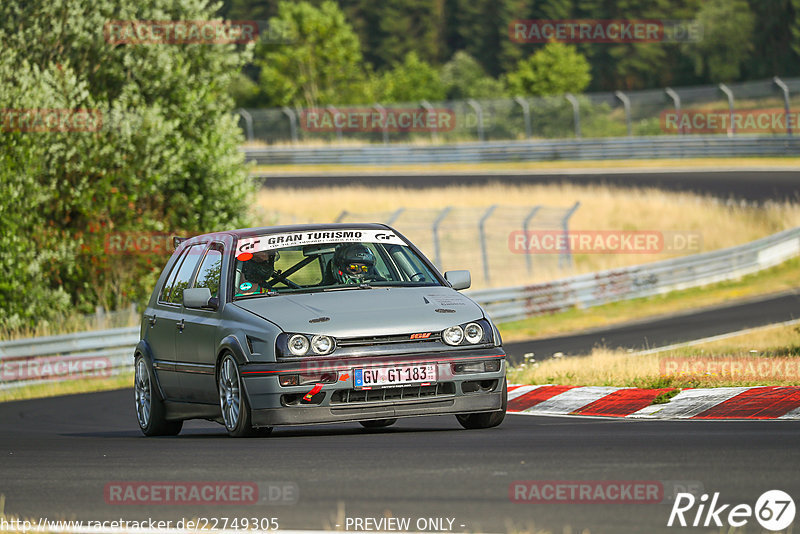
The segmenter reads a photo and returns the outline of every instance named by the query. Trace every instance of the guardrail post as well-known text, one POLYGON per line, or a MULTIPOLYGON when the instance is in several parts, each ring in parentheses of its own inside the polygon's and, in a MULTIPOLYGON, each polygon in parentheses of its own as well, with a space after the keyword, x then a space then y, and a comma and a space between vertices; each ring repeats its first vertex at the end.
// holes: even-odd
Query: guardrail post
POLYGON ((388 144, 389 142, 388 134, 387 117, 385 108, 379 103, 375 103, 372 107, 381 115, 383 121, 382 124, 382 130, 383 144, 388 144))
POLYGON ((400 208, 394 212, 389 218, 386 222, 387 225, 390 225, 394 223, 405 210, 405 208, 400 208))
POLYGON ((566 249, 565 253, 562 253, 559 258, 559 268, 563 268, 565 266, 572 266, 572 256, 569 244, 569 235, 568 224, 570 218, 578 208, 581 202, 577 201, 567 212, 562 219, 562 228, 564 233, 566 249))
MULTIPOLYGON (((677 119, 680 124, 681 118, 681 101, 680 97, 676 91, 669 87, 668 86, 665 90, 666 95, 672 99, 675 110, 677 115, 677 119)), ((682 126, 678 126, 678 134, 684 134, 682 126)))
POLYGON ((526 138, 531 138, 532 134, 531 122, 530 113, 530 107, 528 102, 523 98, 519 96, 514 97, 514 101, 518 103, 521 107, 523 111, 523 116, 525 128, 525 134, 526 138))
MULTIPOLYGON (((430 114, 434 113, 434 109, 432 105, 426 100, 422 100, 419 106, 426 110, 426 123, 430 123, 429 118, 430 114)), ((437 142, 438 138, 437 128, 431 128, 431 139, 437 142)))
POLYGON ((336 115, 339 113, 337 108, 331 105, 330 105, 325 109, 331 113, 331 117, 333 122, 336 127, 336 131, 337 139, 340 143, 342 140, 342 128, 336 124, 336 115))
MULTIPOLYGON (((527 214, 523 222, 523 229, 526 241, 525 241, 528 245, 529 235, 529 224, 532 219, 542 207, 539 205, 537 206, 533 207, 531 211, 527 214)), ((526 249, 525 253, 527 270, 529 274, 532 274, 532 260, 531 255, 526 249)))
POLYGON ((788 86, 776 75, 773 79, 773 83, 779 87, 783 93, 784 99, 785 115, 787 135, 792 135, 792 131, 789 119, 790 115, 790 98, 788 86))
POLYGON ((496 205, 491 205, 486 211, 479 221, 479 231, 484 273, 484 279, 488 284, 490 280, 488 257, 486 245, 485 226, 486 221, 497 207, 496 205))
POLYGON ((632 135, 632 123, 631 116, 630 99, 621 91, 615 91, 615 97, 621 101, 624 107, 625 115, 626 116, 627 134, 630 138, 632 135))
POLYGON ((296 114, 293 109, 287 106, 283 106, 281 109, 284 114, 289 118, 290 126, 290 134, 292 139, 292 143, 298 143, 297 119, 296 114))
POLYGON ((350 213, 346 210, 343 210, 337 217, 334 222, 337 223, 339 223, 343 221, 344 219, 350 213))
POLYGON ((440 270, 442 268, 442 264, 440 251, 438 231, 441 223, 451 210, 451 206, 447 206, 441 211, 432 224, 432 232, 434 248, 434 253, 436 265, 440 270))
POLYGON ((730 118, 730 125, 727 132, 729 137, 736 133, 736 128, 734 118, 734 97, 733 93, 728 86, 723 83, 719 83, 719 88, 727 97, 728 101, 730 118))
POLYGON ((577 99, 574 95, 570 93, 566 93, 565 97, 571 104, 573 108, 573 117, 575 134, 576 138, 581 138, 581 130, 579 110, 579 103, 577 99))
POLYGON ((254 140, 253 124, 252 115, 243 108, 239 108, 235 111, 245 120, 245 129, 248 142, 254 140))
POLYGON ((468 99, 466 104, 470 105, 476 114, 477 124, 477 133, 479 142, 483 142, 484 140, 483 115, 481 105, 476 100, 472 99, 468 99))

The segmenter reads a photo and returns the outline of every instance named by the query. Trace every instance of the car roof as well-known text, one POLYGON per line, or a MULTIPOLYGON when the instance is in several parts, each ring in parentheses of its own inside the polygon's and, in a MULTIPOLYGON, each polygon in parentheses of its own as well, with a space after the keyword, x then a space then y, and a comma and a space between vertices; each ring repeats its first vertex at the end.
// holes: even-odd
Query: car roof
POLYGON ((325 223, 323 224, 283 225, 248 228, 228 230, 195 236, 191 239, 201 238, 205 236, 212 235, 228 234, 233 236, 237 239, 276 233, 298 232, 343 229, 384 229, 389 228, 387 225, 379 223, 325 223))

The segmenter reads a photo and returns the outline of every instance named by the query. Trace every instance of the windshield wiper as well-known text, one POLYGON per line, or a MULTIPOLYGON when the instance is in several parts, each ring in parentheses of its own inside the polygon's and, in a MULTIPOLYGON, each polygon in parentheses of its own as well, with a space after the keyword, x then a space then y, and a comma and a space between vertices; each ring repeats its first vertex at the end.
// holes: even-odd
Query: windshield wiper
POLYGON ((330 288, 323 289, 323 291, 337 291, 341 290, 362 289, 374 289, 374 287, 367 283, 362 283, 358 285, 349 285, 330 288))

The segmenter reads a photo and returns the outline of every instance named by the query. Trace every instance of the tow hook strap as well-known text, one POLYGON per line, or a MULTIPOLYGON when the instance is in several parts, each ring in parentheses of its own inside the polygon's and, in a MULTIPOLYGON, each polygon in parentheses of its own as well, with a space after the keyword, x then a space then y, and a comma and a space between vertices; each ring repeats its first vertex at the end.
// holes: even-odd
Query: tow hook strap
POLYGON ((321 383, 317 383, 303 398, 304 401, 309 402, 311 401, 312 397, 316 394, 322 390, 323 384, 321 383))

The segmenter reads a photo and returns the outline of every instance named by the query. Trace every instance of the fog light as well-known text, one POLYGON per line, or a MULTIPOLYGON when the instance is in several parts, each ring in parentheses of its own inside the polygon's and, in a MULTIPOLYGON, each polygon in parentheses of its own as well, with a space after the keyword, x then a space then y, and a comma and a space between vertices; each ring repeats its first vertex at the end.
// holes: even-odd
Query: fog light
POLYGON ((279 378, 279 382, 281 386, 286 387, 291 386, 295 386, 299 385, 299 376, 295 374, 289 375, 281 375, 279 378))
POLYGON ((500 370, 501 365, 501 361, 499 360, 493 360, 489 361, 485 361, 485 371, 488 372, 496 372, 500 370))
POLYGON ((462 363, 453 364, 453 370, 454 374, 473 373, 484 372, 485 368, 484 366, 484 362, 480 361, 476 361, 478 362, 462 363))
POLYGON ((295 334, 289 339, 288 346, 289 350, 293 355, 297 356, 301 356, 305 355, 308 351, 310 346, 308 339, 304 336, 299 334, 295 334))
POLYGON ((459 345, 464 337, 464 333, 460 326, 453 326, 444 330, 442 337, 445 342, 450 345, 459 345))

